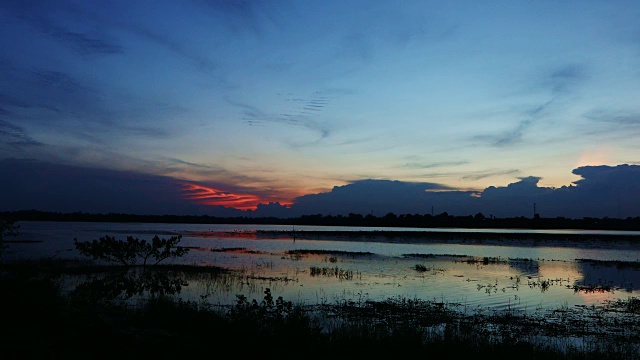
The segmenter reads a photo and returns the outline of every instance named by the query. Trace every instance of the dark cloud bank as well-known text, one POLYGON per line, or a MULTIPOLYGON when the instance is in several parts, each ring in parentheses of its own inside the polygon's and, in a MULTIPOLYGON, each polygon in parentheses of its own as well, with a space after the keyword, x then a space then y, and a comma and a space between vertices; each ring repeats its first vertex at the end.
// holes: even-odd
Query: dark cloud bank
POLYGON ((573 173, 583 178, 571 185, 558 188, 538 187, 539 177, 525 177, 505 187, 489 187, 480 192, 454 190, 436 183, 413 183, 385 180, 360 180, 344 186, 336 186, 329 192, 297 197, 290 209, 275 203, 259 205, 255 211, 242 211, 216 206, 202 205, 186 200, 180 180, 168 177, 129 172, 51 164, 33 160, 0 159, 0 211, 31 210, 62 212, 116 213, 156 215, 205 215, 225 217, 237 216, 258 217, 292 217, 320 214, 325 215, 372 214, 380 217, 390 212, 397 214, 439 214, 446 212, 451 215, 467 216, 481 212, 486 216, 505 217, 534 216, 534 205, 541 217, 563 217, 572 218, 595 217, 623 218, 640 216, 640 165, 587 166, 574 169, 573 173))

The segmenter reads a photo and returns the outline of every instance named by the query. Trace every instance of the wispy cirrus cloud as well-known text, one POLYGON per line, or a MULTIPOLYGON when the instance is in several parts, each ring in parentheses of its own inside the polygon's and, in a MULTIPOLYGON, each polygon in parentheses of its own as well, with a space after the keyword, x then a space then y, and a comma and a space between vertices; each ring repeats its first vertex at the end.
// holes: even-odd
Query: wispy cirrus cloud
POLYGON ((270 25, 279 25, 280 12, 279 5, 290 8, 295 4, 278 2, 264 1, 236 0, 232 1, 226 0, 192 0, 192 3, 197 5, 202 12, 211 16, 217 20, 215 21, 223 22, 229 30, 239 33, 249 33, 255 36, 262 36, 266 28, 270 25))
POLYGON ((497 170, 487 170, 470 173, 467 175, 462 176, 462 179, 467 180, 478 180, 491 177, 497 176, 508 175, 512 175, 520 173, 520 170, 516 169, 497 170))
POLYGON ((412 162, 406 163, 400 166, 401 168, 418 169, 425 169, 445 167, 454 166, 464 165, 469 163, 469 161, 449 161, 445 162, 438 162, 428 163, 412 162))
POLYGON ((152 31, 146 28, 130 23, 119 23, 118 27, 123 28, 138 36, 156 44, 166 49, 170 52, 179 56, 189 61, 199 70, 209 73, 213 72, 218 69, 215 61, 209 57, 188 48, 183 44, 167 35, 152 31))
POLYGON ((63 2, 51 2, 10 1, 3 4, 2 8, 10 12, 15 17, 23 21, 34 29, 42 34, 58 41, 64 44, 82 55, 113 55, 125 53, 125 48, 114 39, 97 27, 84 23, 83 19, 76 19, 83 26, 77 26, 77 29, 73 29, 67 25, 57 21, 53 14, 57 14, 70 5, 63 2))
POLYGON ((41 69, 34 69, 33 72, 36 78, 36 82, 39 86, 52 87, 58 88, 64 91, 73 93, 74 92, 80 91, 84 88, 77 79, 66 73, 58 71, 54 71, 41 69))
MULTIPOLYGON (((321 121, 320 114, 330 103, 330 97, 321 91, 316 91, 309 97, 302 97, 291 94, 279 94, 282 99, 280 103, 273 106, 280 109, 274 111, 268 110, 264 110, 254 105, 229 99, 227 99, 228 103, 241 109, 241 117, 243 122, 250 126, 266 126, 270 124, 280 124, 304 128, 319 134, 319 139, 327 138, 330 134, 329 128, 321 121)), ((299 146, 302 144, 297 143, 292 146, 299 146)))
POLYGON ((605 140, 610 143, 628 144, 632 148, 640 148, 637 140, 640 135, 640 112, 634 109, 597 109, 582 115, 587 121, 584 125, 576 130, 580 135, 590 139, 596 139, 605 140))
MULTIPOLYGON (((45 145, 44 144, 36 140, 27 134, 23 128, 9 123, 0 119, 0 148, 5 147, 15 150, 20 150, 26 147, 39 146, 45 145), (4 144, 6 146, 1 146, 4 144)), ((3 109, 0 108, 0 116, 2 116, 3 109)))
POLYGON ((584 65, 575 63, 571 64, 568 64, 552 69, 542 81, 541 86, 549 88, 554 97, 562 95, 575 90, 575 86, 581 83, 588 78, 588 74, 584 65))
POLYGON ((50 25, 46 26, 43 26, 43 32, 57 39, 67 43, 78 52, 84 55, 95 55, 93 54, 108 55, 121 54, 125 51, 124 47, 118 44, 113 40, 104 38, 100 38, 98 34, 88 34, 70 31, 50 25))
POLYGON ((133 137, 158 139, 166 139, 175 135, 177 130, 167 128, 160 120, 183 114, 186 110, 182 107, 169 102, 143 98, 137 98, 138 94, 127 96, 110 93, 73 75, 69 71, 40 67, 22 67, 5 59, 5 67, 0 68, 1 83, 12 88, 11 94, 0 92, 0 107, 11 113, 12 121, 20 121, 34 125, 41 129, 50 129, 52 134, 70 135, 81 141, 88 141, 94 144, 108 144, 113 134, 121 134, 120 138, 133 137), (127 98, 131 101, 117 101, 118 97, 127 98))
POLYGON ((435 172, 427 173, 422 173, 419 175, 428 178, 458 178, 464 180, 468 180, 475 181, 483 179, 488 178, 499 176, 510 175, 515 175, 521 173, 521 170, 517 169, 491 169, 487 170, 482 170, 472 171, 468 170, 460 171, 435 172))
POLYGON ((598 109, 600 110, 591 111, 583 116, 588 119, 596 122, 610 124, 627 128, 631 128, 640 127, 640 112, 633 110, 610 110, 598 109))
POLYGON ((241 173, 217 164, 202 163, 189 161, 174 157, 162 157, 152 160, 148 160, 130 157, 123 160, 131 169, 144 169, 146 173, 161 175, 178 179, 182 182, 196 184, 200 186, 234 194, 248 194, 259 199, 264 203, 276 202, 287 204, 300 193, 291 188, 274 188, 273 184, 274 180, 281 181, 276 170, 264 169, 258 174, 241 173))
POLYGON ((183 160, 176 158, 165 158, 168 162, 195 168, 204 169, 209 169, 213 168, 212 166, 194 163, 183 160))
POLYGON ((585 66, 578 64, 566 64, 547 71, 538 79, 534 80, 533 91, 538 92, 542 91, 548 93, 546 100, 528 108, 513 117, 517 120, 511 130, 496 134, 486 134, 475 136, 471 139, 475 141, 486 142, 493 147, 504 147, 514 145, 522 142, 529 129, 539 122, 539 121, 555 111, 556 105, 563 101, 566 96, 576 90, 577 86, 584 82, 589 77, 585 66))

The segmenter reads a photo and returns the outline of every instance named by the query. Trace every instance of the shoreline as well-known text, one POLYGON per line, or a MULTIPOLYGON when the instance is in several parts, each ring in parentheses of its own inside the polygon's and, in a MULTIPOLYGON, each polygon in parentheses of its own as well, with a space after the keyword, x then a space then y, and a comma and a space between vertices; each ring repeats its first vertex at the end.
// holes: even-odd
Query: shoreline
POLYGON ((241 234, 228 234, 232 236, 241 236, 245 238, 268 239, 315 240, 319 241, 323 240, 385 242, 394 243, 398 242, 418 244, 425 243, 468 244, 506 246, 525 246, 534 247, 538 246, 581 247, 592 248, 604 245, 610 247, 614 245, 626 248, 640 246, 640 235, 600 234, 543 233, 475 232, 416 231, 320 231, 256 230, 253 236, 247 233, 241 234))
POLYGON ((563 233, 541 232, 475 231, 415 231, 393 230, 359 230, 355 231, 329 230, 255 230, 256 235, 261 237, 268 236, 307 238, 312 239, 320 236, 324 237, 361 238, 372 238, 379 237, 386 238, 451 240, 458 239, 483 240, 493 240, 497 239, 512 240, 543 240, 548 239, 581 240, 590 239, 595 240, 635 242, 640 241, 640 234, 583 233, 563 233))

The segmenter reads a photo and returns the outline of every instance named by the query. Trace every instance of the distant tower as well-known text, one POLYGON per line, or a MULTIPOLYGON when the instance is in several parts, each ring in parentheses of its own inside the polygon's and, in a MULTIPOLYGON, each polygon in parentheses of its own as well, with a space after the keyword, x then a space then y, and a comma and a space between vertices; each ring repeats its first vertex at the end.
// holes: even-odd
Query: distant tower
POLYGON ((534 219, 538 217, 538 215, 536 207, 536 203, 534 201, 533 208, 533 217, 534 219))

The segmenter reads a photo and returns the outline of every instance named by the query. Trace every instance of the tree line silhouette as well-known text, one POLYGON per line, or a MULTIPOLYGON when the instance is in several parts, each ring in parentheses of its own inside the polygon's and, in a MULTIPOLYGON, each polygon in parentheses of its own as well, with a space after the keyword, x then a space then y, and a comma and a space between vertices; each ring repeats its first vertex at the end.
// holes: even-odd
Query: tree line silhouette
POLYGON ((549 218, 544 218, 537 215, 531 218, 524 217, 498 218, 480 213, 466 216, 457 216, 451 215, 446 212, 437 215, 425 214, 404 214, 398 215, 391 213, 379 217, 372 214, 325 215, 319 214, 287 218, 267 217, 219 217, 204 215, 148 215, 113 213, 97 214, 80 212, 66 213, 31 210, 22 210, 9 212, 0 212, 0 219, 10 219, 14 221, 64 221, 87 222, 130 222, 153 223, 227 224, 286 225, 345 226, 370 227, 406 227, 429 228, 503 228, 526 229, 575 229, 598 230, 621 230, 640 231, 640 217, 616 218, 597 218, 587 217, 579 219, 561 217, 549 218))

